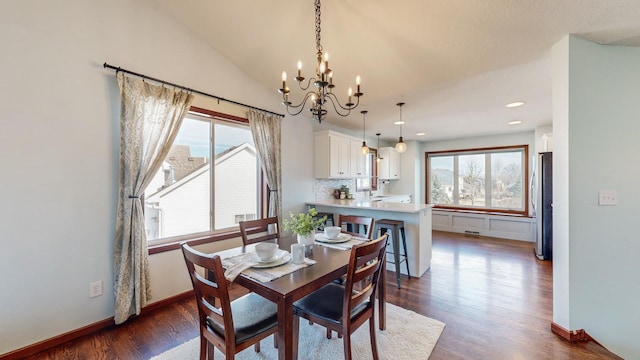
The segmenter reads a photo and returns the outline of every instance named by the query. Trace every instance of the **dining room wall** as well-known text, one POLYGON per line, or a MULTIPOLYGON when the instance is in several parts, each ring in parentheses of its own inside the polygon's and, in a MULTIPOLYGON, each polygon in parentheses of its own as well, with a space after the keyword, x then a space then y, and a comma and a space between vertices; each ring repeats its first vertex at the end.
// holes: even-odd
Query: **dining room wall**
MULTIPOLYGON (((113 70, 102 69, 104 62, 230 99, 282 113, 277 92, 259 84, 178 22, 164 13, 150 0, 115 0, 108 3, 79 0, 39 1, 38 0, 4 2, 0 14, 0 41, 3 45, 0 68, 5 69, 0 87, 0 107, 3 111, 0 135, 0 151, 3 155, 0 218, 0 237, 3 247, 0 254, 0 355, 112 317, 114 312, 112 264, 115 221, 119 148, 119 95, 113 70), (102 296, 89 299, 89 283, 100 280, 105 284, 102 296)), ((288 211, 313 198, 311 169, 312 125, 286 118, 283 122, 283 208, 288 211)), ((185 268, 179 252, 151 255, 153 301, 179 293, 185 286, 180 274, 185 268)))
POLYGON ((635 156, 640 150, 637 134, 640 130, 640 110, 637 99, 640 92, 640 48, 597 44, 570 34, 557 42, 551 50, 553 66, 553 275, 553 321, 562 327, 571 330, 583 329, 605 347, 624 359, 640 359, 639 329, 640 309, 637 305, 640 298, 640 283, 636 280, 640 270, 640 245, 637 228, 637 205, 640 201, 638 186, 640 171, 635 156), (599 192, 604 189, 617 191, 617 204, 612 206, 599 205, 599 192))

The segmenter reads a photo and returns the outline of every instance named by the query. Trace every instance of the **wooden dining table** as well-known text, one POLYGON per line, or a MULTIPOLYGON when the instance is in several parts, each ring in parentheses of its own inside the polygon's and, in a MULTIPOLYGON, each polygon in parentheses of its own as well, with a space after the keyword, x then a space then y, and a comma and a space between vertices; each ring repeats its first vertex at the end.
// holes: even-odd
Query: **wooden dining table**
MULTIPOLYGON (((235 278, 234 282, 272 301, 277 304, 278 329, 277 333, 278 347, 278 359, 283 360, 297 359, 298 349, 298 333, 294 329, 293 322, 294 310, 293 303, 298 300, 340 277, 346 273, 350 257, 350 251, 335 249, 316 244, 306 247, 305 257, 315 260, 316 263, 269 282, 261 282, 246 276, 241 275, 235 278)), ((383 331, 386 327, 386 313, 385 309, 386 287, 386 278, 385 271, 382 271, 378 289, 379 315, 379 328, 383 331)), ((247 245, 215 253, 223 259, 236 255, 253 251, 253 245, 247 245)), ((286 236, 279 239, 279 247, 284 250, 290 251, 290 245, 296 242, 295 236, 286 236)))

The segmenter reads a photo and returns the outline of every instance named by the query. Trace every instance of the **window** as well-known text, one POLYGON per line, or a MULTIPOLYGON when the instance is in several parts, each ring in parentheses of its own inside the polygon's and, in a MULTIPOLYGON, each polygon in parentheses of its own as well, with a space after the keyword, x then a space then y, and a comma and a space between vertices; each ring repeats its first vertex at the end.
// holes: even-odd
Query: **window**
POLYGON ((500 212, 527 215, 528 211, 527 205, 528 189, 525 185, 527 177, 528 161, 528 145, 506 147, 436 152, 426 153, 427 185, 428 203, 432 204, 437 208, 445 208, 500 212))
POLYGON ((236 215, 235 216, 235 224, 238 224, 242 221, 246 221, 255 220, 256 218, 255 214, 238 214, 236 215))
POLYGON ((369 176, 365 178, 355 178, 356 187, 356 191, 373 191, 377 190, 377 164, 376 160, 377 154, 377 149, 370 148, 368 154, 365 159, 365 168, 368 169, 369 176))
POLYGON ((239 220, 254 219, 261 214, 263 187, 261 172, 250 129, 246 121, 196 108, 192 108, 183 121, 178 134, 162 166, 144 192, 145 206, 145 222, 148 241, 156 243, 181 240, 198 235, 219 232, 237 227, 239 220))

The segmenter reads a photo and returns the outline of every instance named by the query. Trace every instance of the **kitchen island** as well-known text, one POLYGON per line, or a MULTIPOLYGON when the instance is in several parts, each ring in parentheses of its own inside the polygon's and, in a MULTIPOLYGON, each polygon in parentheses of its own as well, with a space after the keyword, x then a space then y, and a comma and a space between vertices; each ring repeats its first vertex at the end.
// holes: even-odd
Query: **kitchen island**
MULTIPOLYGON (((321 200, 317 201, 307 202, 308 206, 315 207, 317 211, 333 213, 337 221, 337 215, 356 215, 372 217, 376 220, 385 219, 400 220, 404 221, 409 264, 411 275, 420 277, 430 268, 432 240, 431 226, 432 206, 427 204, 401 203, 374 201, 350 200, 321 200)), ((387 263, 387 270, 395 271, 395 265, 387 263)), ((406 274, 406 267, 402 264, 401 273, 406 274)), ((386 256, 392 258, 391 253, 386 256)))

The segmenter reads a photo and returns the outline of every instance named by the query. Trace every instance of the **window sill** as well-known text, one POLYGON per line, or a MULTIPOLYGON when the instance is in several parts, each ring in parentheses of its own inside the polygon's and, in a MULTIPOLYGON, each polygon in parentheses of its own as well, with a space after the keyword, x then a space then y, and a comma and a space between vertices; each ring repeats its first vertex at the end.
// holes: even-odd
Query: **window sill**
POLYGON ((234 231, 196 236, 189 238, 185 238, 172 242, 165 243, 156 245, 152 245, 148 246, 148 254, 150 255, 170 251, 177 250, 181 248, 181 242, 187 242, 191 246, 193 246, 236 238, 241 237, 239 230, 234 230, 234 231))
POLYGON ((513 217, 517 217, 530 218, 529 214, 522 212, 505 212, 486 210, 476 210, 466 209, 450 208, 444 207, 434 206, 433 211, 453 212, 460 213, 464 213, 486 215, 492 215, 513 217))

